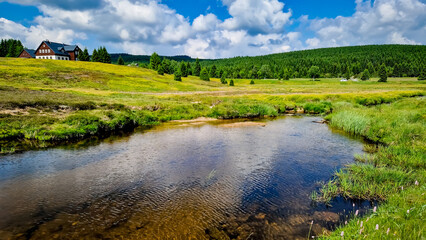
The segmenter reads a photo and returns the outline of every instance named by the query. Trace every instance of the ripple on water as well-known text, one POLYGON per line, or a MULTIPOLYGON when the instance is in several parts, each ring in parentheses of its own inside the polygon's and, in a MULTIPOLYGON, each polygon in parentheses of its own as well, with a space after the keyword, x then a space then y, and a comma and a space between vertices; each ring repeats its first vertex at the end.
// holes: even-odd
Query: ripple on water
POLYGON ((342 210, 353 210, 351 205, 339 200, 333 208, 322 206, 312 206, 309 196, 316 186, 316 181, 324 181, 330 178, 335 169, 353 161, 353 155, 362 151, 362 142, 334 133, 326 125, 313 123, 320 118, 304 117, 287 117, 271 121, 235 123, 215 121, 208 124, 192 125, 183 127, 167 125, 115 141, 105 141, 91 147, 36 151, 1 157, 0 173, 0 238, 65 239, 99 238, 154 239, 210 239, 246 238, 269 239, 306 238, 312 219, 316 223, 311 227, 314 234, 331 229, 344 218, 342 210))

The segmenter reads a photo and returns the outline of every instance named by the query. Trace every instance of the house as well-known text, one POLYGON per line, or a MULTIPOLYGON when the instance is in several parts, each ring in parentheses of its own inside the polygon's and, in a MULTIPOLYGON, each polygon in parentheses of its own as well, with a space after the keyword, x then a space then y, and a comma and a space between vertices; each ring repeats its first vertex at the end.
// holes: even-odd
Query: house
POLYGON ((52 42, 48 40, 44 41, 43 41, 35 51, 35 58, 38 59, 43 59, 62 60, 66 60, 77 61, 78 59, 78 55, 80 48, 76 45, 68 45, 61 43, 52 42))
POLYGON ((24 49, 19 55, 18 57, 21 58, 35 58, 35 50, 31 49, 24 49))

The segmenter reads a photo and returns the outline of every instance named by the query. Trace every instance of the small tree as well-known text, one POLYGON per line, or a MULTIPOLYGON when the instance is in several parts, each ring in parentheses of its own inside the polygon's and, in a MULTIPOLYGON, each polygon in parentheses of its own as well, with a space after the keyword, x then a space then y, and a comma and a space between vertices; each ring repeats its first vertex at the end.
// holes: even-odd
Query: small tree
POLYGON ((370 79, 370 74, 368 69, 365 69, 362 74, 361 79, 361 80, 365 81, 370 79))
POLYGON ((187 77, 188 76, 187 65, 186 66, 185 62, 182 61, 180 64, 180 65, 179 69, 183 77, 187 77))
POLYGON ((421 66, 421 69, 420 74, 418 78, 418 80, 426 80, 426 73, 425 72, 426 70, 424 66, 421 66))
POLYGON ((150 68, 154 70, 158 70, 158 68, 161 63, 161 59, 157 53, 155 52, 151 55, 150 60, 150 68))
POLYGON ((225 74, 222 74, 221 79, 220 79, 222 84, 227 84, 227 81, 225 77, 225 74))
POLYGON ((92 55, 91 61, 94 62, 99 62, 99 57, 97 49, 94 49, 92 55))
POLYGON ((196 60, 194 69, 193 74, 195 76, 200 76, 201 71, 201 67, 198 57, 196 60))
POLYGON ((383 63, 379 68, 378 72, 379 74, 379 81, 377 82, 387 82, 387 73, 385 64, 383 63))
POLYGON ((90 61, 90 57, 87 49, 86 47, 83 52, 82 50, 81 52, 81 48, 79 51, 78 60, 81 61, 90 61))
POLYGON ((235 80, 231 79, 229 85, 230 86, 234 86, 234 81, 235 80))
POLYGON ((320 74, 320 70, 318 66, 311 66, 311 67, 308 72, 309 76, 314 79, 313 80, 314 82, 315 78, 319 78, 320 74))
POLYGON ((255 84, 254 79, 251 79, 250 83, 251 85, 255 84))
POLYGON ((124 65, 125 64, 123 59, 121 55, 120 55, 117 61, 117 64, 120 65, 124 65))
POLYGON ((200 79, 206 81, 210 81, 209 76, 208 70, 205 68, 204 67, 201 71, 200 75, 200 79))
POLYGON ((179 70, 175 72, 174 75, 174 80, 177 81, 182 81, 181 76, 182 78, 182 75, 180 71, 179 70))
POLYGON ((163 66, 161 63, 159 67, 158 66, 158 71, 157 71, 159 75, 164 75, 165 71, 163 66))

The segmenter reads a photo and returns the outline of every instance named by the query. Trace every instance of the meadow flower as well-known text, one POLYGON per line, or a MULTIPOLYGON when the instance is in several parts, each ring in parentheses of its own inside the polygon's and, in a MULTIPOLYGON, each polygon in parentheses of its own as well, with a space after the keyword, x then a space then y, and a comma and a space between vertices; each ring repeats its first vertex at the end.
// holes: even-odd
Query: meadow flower
POLYGON ((401 190, 403 190, 403 186, 401 186, 401 190))
POLYGON ((378 230, 379 228, 379 224, 376 224, 376 226, 375 230, 378 230))
POLYGON ((408 208, 407 213, 408 215, 410 211, 410 210, 408 208))
POLYGON ((347 223, 349 222, 345 221, 345 225, 349 224, 347 223))
POLYGON ((419 185, 419 183, 416 179, 415 184, 415 185, 419 185))
POLYGON ((362 229, 363 225, 363 221, 362 220, 360 226, 362 229))
POLYGON ((373 212, 376 212, 377 208, 376 205, 373 209, 373 212))
POLYGON ((340 235, 341 235, 342 238, 344 235, 344 231, 342 231, 340 235))
POLYGON ((355 215, 356 217, 359 213, 359 210, 356 210, 355 215))
POLYGON ((390 228, 388 228, 386 232, 387 236, 389 234, 390 228))
POLYGON ((359 234, 362 234, 363 228, 361 228, 359 234))
POLYGON ((353 203, 353 207, 355 207, 355 203, 353 203))

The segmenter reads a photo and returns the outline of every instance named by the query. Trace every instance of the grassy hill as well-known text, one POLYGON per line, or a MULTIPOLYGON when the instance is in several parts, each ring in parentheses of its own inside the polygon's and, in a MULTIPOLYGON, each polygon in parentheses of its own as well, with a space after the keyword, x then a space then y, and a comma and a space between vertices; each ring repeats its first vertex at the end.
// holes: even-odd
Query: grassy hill
POLYGON ((98 63, 27 59, 0 58, 0 139, 1 153, 5 154, 63 144, 92 137, 103 137, 122 131, 130 131, 139 126, 149 126, 166 121, 201 117, 226 118, 277 116, 286 113, 303 112, 309 114, 325 114, 331 126, 362 136, 379 144, 377 148, 369 149, 365 156, 357 156, 358 163, 339 171, 331 182, 325 185, 317 195, 316 200, 326 201, 338 195, 350 198, 388 201, 378 211, 362 218, 354 216, 354 220, 329 237, 341 240, 340 231, 344 231, 345 237, 356 239, 368 235, 370 239, 382 239, 388 227, 395 238, 421 239, 425 230, 421 223, 424 217, 426 200, 424 195, 426 178, 424 152, 426 129, 425 83, 414 78, 390 78, 387 83, 378 83, 376 79, 359 82, 341 82, 335 78, 326 78, 316 81, 301 78, 284 81, 274 79, 256 80, 252 85, 248 79, 235 79, 235 87, 222 84, 216 78, 204 82, 197 77, 183 78, 182 82, 174 81, 172 75, 161 76, 151 70, 140 68, 98 63), (360 229, 359 220, 364 222, 363 233, 359 234, 360 229), (375 230, 377 223, 381 230, 375 230))

